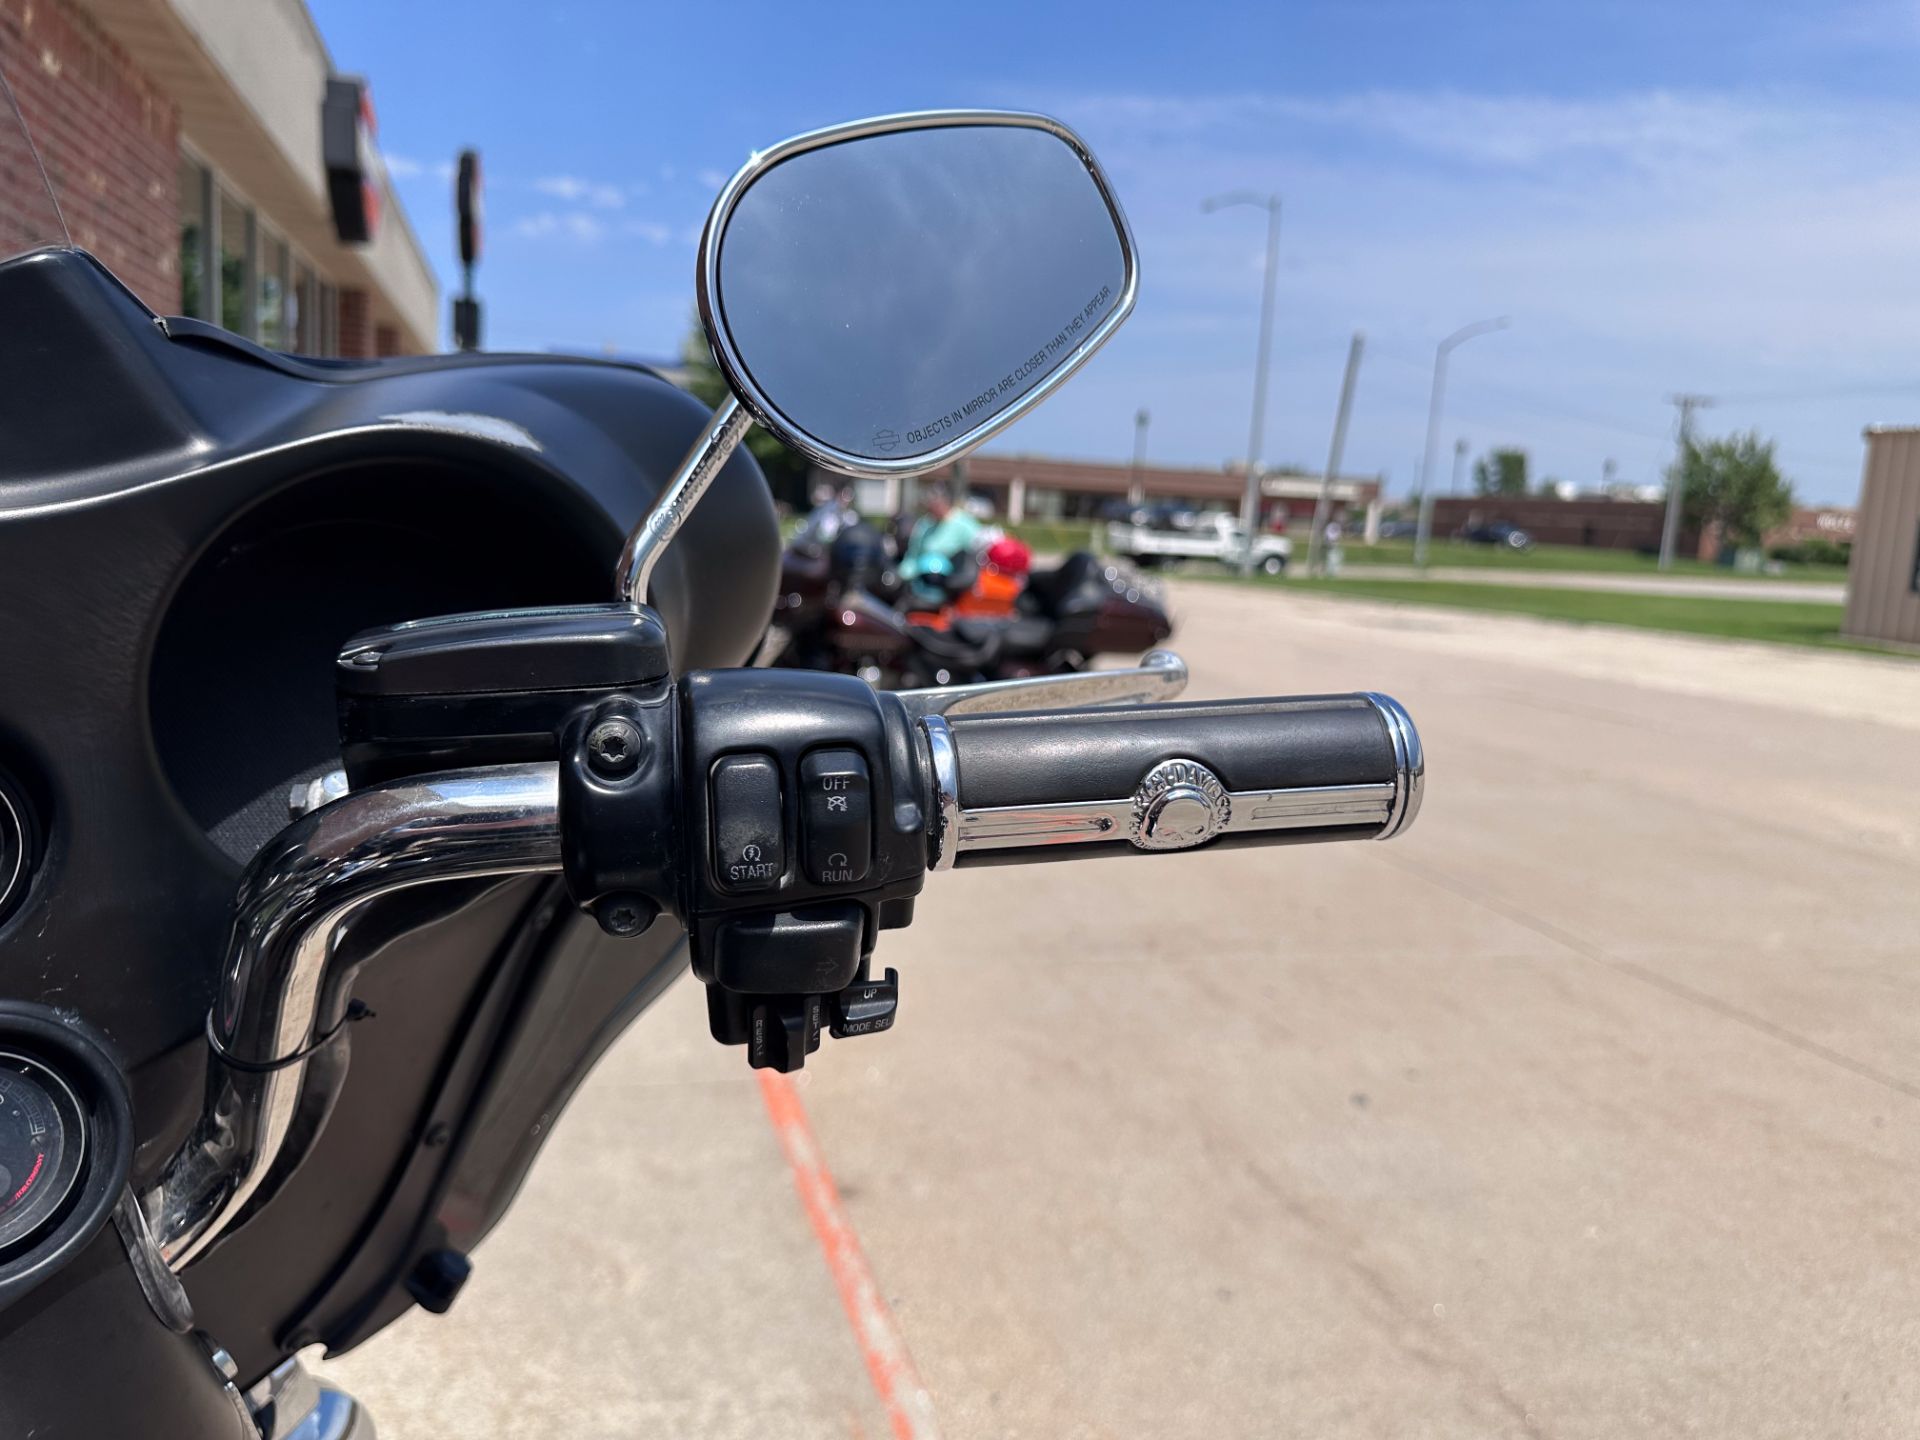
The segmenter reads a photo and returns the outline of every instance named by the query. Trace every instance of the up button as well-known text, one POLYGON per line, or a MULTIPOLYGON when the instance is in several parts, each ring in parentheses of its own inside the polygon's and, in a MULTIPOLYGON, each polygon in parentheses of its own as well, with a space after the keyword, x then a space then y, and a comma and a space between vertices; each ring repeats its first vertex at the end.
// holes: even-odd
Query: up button
POLYGON ((818 885, 858 884, 868 876, 872 843, 871 797, 869 771, 862 755, 852 749, 817 751, 804 758, 800 767, 804 864, 809 878, 818 885))

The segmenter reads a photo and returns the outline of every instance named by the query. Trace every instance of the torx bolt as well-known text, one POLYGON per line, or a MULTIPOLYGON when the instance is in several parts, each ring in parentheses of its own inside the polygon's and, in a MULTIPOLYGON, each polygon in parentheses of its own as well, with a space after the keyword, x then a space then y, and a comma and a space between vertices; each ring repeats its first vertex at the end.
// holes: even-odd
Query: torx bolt
POLYGON ((616 894, 602 898, 593 908, 593 914, 605 933, 618 938, 628 938, 644 933, 659 915, 660 907, 648 897, 636 894, 616 894))
POLYGON ((589 764, 594 773, 604 779, 619 779, 630 775, 638 765, 643 743, 641 732, 629 721, 620 717, 611 717, 593 726, 588 735, 586 743, 589 764))

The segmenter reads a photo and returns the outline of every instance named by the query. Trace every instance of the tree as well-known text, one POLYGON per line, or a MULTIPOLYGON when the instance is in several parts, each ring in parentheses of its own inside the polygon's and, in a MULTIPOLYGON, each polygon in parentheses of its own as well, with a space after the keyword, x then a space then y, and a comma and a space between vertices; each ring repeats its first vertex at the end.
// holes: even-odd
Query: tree
MULTIPOLYGON (((760 426, 752 427, 744 444, 759 465, 775 498, 801 509, 807 506, 810 463, 760 426)), ((683 343, 680 356, 687 375, 685 389, 710 407, 718 407, 731 391, 713 359, 704 331, 696 322, 683 343)))
POLYGON ((1756 546, 1767 532, 1776 528, 1790 516, 1793 502, 1792 486, 1777 470, 1774 444, 1754 432, 1703 442, 1689 442, 1675 466, 1669 468, 1668 483, 1683 483, 1683 514, 1689 524, 1702 529, 1717 523, 1725 539, 1736 545, 1756 546))
POLYGON ((1524 496, 1528 490, 1528 458, 1525 451, 1517 448, 1495 449, 1476 463, 1474 469, 1474 492, 1480 496, 1524 496))

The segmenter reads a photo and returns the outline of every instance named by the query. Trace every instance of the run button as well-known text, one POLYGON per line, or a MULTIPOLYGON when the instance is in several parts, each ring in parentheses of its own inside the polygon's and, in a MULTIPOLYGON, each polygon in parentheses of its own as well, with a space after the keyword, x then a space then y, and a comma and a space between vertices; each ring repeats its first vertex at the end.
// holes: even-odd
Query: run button
POLYGON ((870 784, 867 763, 858 751, 844 749, 813 752, 800 765, 804 857, 807 874, 818 885, 858 884, 869 873, 872 836, 870 784))

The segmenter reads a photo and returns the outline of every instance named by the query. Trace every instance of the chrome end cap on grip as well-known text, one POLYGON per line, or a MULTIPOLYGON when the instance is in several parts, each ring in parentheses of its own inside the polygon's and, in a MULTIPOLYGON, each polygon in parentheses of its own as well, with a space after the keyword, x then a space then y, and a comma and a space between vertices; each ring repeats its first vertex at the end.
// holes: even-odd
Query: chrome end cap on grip
POLYGON ((928 868, 934 872, 953 869, 960 846, 960 817, 957 754, 950 726, 943 716, 936 713, 922 717, 920 723, 927 744, 934 795, 933 833, 928 868))
POLYGON ((1424 749, 1416 727, 1406 709, 1393 697, 1368 691, 1366 696, 1379 712, 1387 728, 1395 756, 1394 798, 1385 821, 1375 840, 1393 839, 1410 828, 1418 814, 1424 794, 1425 770, 1424 749))

